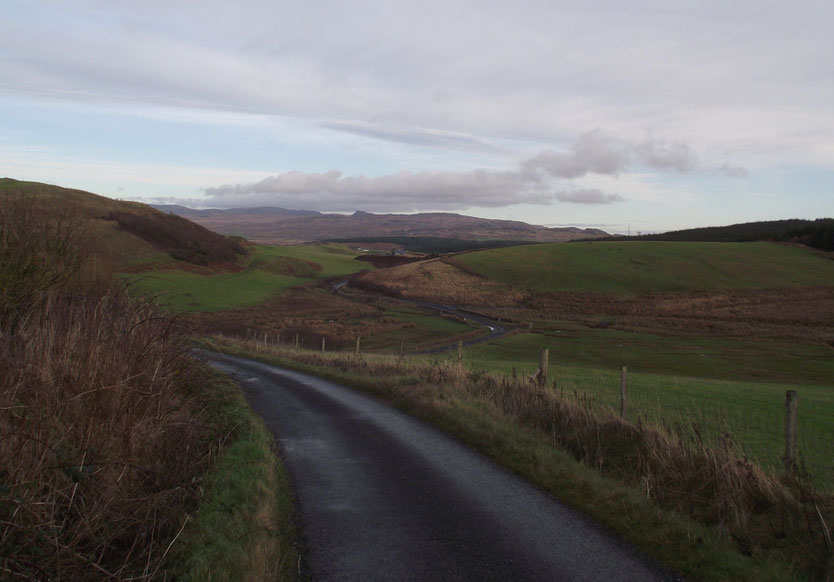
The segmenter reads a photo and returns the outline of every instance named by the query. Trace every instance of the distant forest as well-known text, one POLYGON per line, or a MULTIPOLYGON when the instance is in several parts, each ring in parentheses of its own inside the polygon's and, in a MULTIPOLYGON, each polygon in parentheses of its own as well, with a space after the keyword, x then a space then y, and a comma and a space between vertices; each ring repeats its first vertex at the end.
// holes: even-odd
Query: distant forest
POLYGON ((761 241, 792 242, 827 251, 834 251, 834 218, 823 218, 812 221, 808 220, 794 219, 774 221, 753 222, 720 227, 707 227, 632 237, 615 237, 599 240, 642 240, 704 242, 740 242, 761 241))

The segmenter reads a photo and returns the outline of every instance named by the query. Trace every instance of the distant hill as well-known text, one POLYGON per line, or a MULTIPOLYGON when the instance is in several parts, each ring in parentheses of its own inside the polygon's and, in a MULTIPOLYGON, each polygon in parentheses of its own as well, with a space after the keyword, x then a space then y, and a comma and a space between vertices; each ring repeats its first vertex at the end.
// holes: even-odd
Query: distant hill
POLYGON ((554 228, 532 225, 518 221, 486 219, 451 213, 426 213, 410 215, 392 214, 375 214, 359 211, 351 215, 332 214, 276 208, 257 208, 218 210, 196 210, 179 206, 159 205, 158 209, 183 216, 219 233, 244 236, 253 241, 287 244, 336 239, 354 239, 358 237, 427 237, 470 240, 504 240, 554 242, 605 237, 610 235, 598 229, 554 228))
POLYGON ((706 227, 633 237, 612 237, 612 240, 644 240, 694 242, 741 242, 762 241, 793 242, 828 251, 834 250, 834 218, 823 218, 815 220, 794 219, 745 223, 716 227, 706 227))
POLYGON ((36 205, 46 220, 50 214, 68 216, 82 223, 85 236, 91 239, 89 245, 99 264, 105 262, 115 269, 166 252, 171 258, 196 265, 205 265, 234 262, 244 251, 240 244, 180 216, 162 212, 142 203, 119 201, 83 191, 40 183, 1 178, 0 183, 0 202, 20 198, 31 207, 36 205))

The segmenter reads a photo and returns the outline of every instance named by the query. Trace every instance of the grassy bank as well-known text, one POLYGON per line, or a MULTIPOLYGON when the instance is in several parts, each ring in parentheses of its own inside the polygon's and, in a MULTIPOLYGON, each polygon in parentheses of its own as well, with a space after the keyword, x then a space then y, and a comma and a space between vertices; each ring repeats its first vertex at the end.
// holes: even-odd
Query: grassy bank
POLYGON ((295 546, 296 536, 291 488, 288 475, 278 460, 273 436, 260 419, 248 406, 236 386, 218 375, 212 386, 213 397, 210 404, 212 415, 225 429, 217 434, 218 458, 203 479, 197 508, 174 548, 168 572, 177 579, 200 581, 206 580, 291 581, 297 578, 299 556, 295 546))
POLYGON ((590 242, 582 243, 533 245, 463 254, 455 258, 480 275, 516 288, 547 292, 561 291, 598 292, 630 295, 648 292, 724 289, 760 289, 796 286, 830 285, 834 275, 834 263, 825 258, 798 248, 762 242, 747 243, 625 242, 590 242))
MULTIPOLYGON (((394 357, 344 355, 284 349, 257 352, 259 358, 308 371, 366 390, 434 423, 612 529, 617 534, 673 570, 692 580, 821 580, 830 558, 816 506, 829 523, 832 516, 832 500, 807 488, 807 484, 771 477, 718 442, 685 438, 645 422, 630 424, 594 410, 584 403, 566 401, 551 389, 541 389, 529 383, 485 374, 469 374, 449 365, 427 365, 394 357)), ((225 351, 255 352, 255 344, 223 343, 225 351)))

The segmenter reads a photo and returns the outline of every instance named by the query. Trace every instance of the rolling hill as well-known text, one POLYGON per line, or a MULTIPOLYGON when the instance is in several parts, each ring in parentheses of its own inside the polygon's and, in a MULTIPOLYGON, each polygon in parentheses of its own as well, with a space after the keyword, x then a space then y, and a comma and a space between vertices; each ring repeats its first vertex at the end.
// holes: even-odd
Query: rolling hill
POLYGON ((769 241, 790 242, 804 244, 819 249, 829 251, 834 250, 834 218, 821 218, 816 220, 793 219, 744 223, 722 226, 705 227, 632 237, 613 237, 612 240, 641 240, 691 242, 736 242, 769 241))
POLYGON ((426 213, 410 215, 390 214, 374 214, 358 211, 351 215, 331 214, 275 208, 255 208, 219 210, 196 210, 173 205, 156 205, 159 210, 183 216, 214 231, 229 235, 241 235, 252 241, 285 244, 358 237, 432 237, 477 240, 484 239, 553 242, 610 236, 603 231, 595 229, 563 228, 550 228, 517 221, 486 219, 450 213, 426 213))
POLYGON ((30 212, 40 213, 44 220, 60 215, 79 225, 98 267, 103 268, 106 264, 110 269, 118 270, 137 261, 146 260, 164 254, 173 260, 201 266, 234 263, 244 251, 240 243, 174 214, 167 214, 142 203, 119 201, 83 191, 35 182, 19 181, 3 177, 0 181, 0 200, 7 204, 17 200, 30 212))

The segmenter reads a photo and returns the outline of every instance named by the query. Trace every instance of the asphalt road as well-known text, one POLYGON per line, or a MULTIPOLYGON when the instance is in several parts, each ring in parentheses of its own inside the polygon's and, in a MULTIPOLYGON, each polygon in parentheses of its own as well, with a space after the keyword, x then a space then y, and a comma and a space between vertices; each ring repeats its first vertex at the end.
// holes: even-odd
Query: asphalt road
POLYGON ((294 486, 306 549, 305 574, 315 580, 410 581, 456 580, 547 581, 637 581, 674 580, 592 523, 448 436, 414 419, 347 388, 314 377, 239 358, 217 355, 212 365, 236 377, 250 403, 275 434, 294 486))

